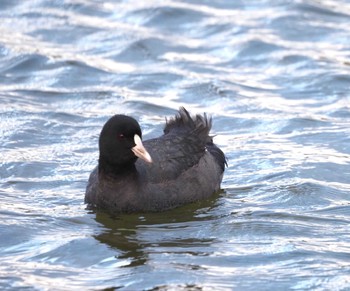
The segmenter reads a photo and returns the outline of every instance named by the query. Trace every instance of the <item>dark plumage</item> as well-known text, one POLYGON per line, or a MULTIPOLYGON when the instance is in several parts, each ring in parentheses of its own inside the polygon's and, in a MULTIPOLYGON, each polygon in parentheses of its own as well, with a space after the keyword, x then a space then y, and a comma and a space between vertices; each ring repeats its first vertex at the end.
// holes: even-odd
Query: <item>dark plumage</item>
POLYGON ((166 122, 163 136, 141 142, 142 135, 140 127, 136 120, 124 115, 116 115, 109 119, 102 129, 99 140, 100 153, 98 166, 91 173, 86 190, 85 201, 91 207, 102 209, 112 213, 162 211, 202 199, 207 198, 219 189, 226 163, 225 155, 213 142, 209 134, 213 122, 205 114, 192 117, 185 108, 180 108, 178 115, 166 122))

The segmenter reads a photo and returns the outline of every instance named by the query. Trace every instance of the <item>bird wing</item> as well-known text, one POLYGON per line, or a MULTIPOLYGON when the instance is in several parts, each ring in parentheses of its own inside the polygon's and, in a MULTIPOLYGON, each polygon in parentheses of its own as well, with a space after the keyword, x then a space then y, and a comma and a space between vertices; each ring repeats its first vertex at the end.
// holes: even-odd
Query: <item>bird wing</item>
POLYGON ((166 122, 164 133, 161 137, 144 141, 143 143, 153 160, 152 164, 145 165, 142 161, 138 160, 136 165, 140 174, 150 180, 162 181, 167 180, 174 179, 182 173, 197 164, 206 151, 206 144, 210 141, 209 132, 211 128, 211 118, 208 118, 205 114, 192 117, 185 108, 180 108, 178 115, 166 122))

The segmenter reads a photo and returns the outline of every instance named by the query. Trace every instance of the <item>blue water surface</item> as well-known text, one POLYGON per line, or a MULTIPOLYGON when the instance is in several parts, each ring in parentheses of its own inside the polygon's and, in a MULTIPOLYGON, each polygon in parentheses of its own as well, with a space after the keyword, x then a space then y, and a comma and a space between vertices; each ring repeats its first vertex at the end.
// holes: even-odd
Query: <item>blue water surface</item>
POLYGON ((68 0, 55 1, 35 0, 1 0, 0 9, 0 290, 336 290, 350 290, 350 2, 345 0, 253 0, 249 1, 199 0, 132 1, 68 0), (229 158, 221 190, 210 199, 161 213, 122 215, 115 217, 87 210, 83 202, 86 183, 90 172, 96 166, 98 155, 97 141, 102 126, 109 117, 117 113, 129 114, 140 122, 146 140, 161 134, 165 118, 174 115, 181 105, 193 113, 207 113, 213 116, 215 140, 229 158))

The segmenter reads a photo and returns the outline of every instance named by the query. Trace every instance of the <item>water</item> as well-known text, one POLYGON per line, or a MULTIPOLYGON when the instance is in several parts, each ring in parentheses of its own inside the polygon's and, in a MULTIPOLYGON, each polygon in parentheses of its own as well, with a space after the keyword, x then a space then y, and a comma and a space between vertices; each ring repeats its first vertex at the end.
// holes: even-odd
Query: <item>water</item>
POLYGON ((49 1, 39 0, 25 1, 1 0, 0 6, 0 286, 2 290, 159 290, 350 290, 350 105, 349 101, 350 77, 350 3, 345 0, 201 1, 195 0, 103 1, 93 0, 49 1), (165 116, 172 116, 182 104, 193 113, 206 112, 213 115, 215 139, 230 160, 222 185, 223 191, 210 199, 163 213, 126 215, 112 218, 105 214, 89 212, 82 201, 89 172, 96 166, 98 134, 105 121, 114 113, 127 113, 139 119, 146 139, 161 134, 165 116))

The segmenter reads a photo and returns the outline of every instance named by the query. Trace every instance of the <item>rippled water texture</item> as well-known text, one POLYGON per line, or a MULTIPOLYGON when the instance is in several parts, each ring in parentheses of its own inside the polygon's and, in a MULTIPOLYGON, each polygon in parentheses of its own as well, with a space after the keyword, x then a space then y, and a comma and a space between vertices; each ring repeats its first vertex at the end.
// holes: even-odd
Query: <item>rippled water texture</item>
POLYGON ((234 1, 214 0, 116 1, 78 0, 44 1, 1 0, 0 8, 0 290, 101 290, 105 288, 131 290, 350 290, 350 284, 350 74, 350 3, 345 0, 270 0, 234 1), (207 112, 213 116, 215 140, 227 155, 229 162, 220 193, 207 200, 163 213, 124 215, 115 218, 86 210, 83 200, 87 178, 98 158, 97 139, 102 125, 114 113, 126 113, 138 118, 147 139, 161 134, 165 116, 172 116, 182 104, 194 113, 207 112))

